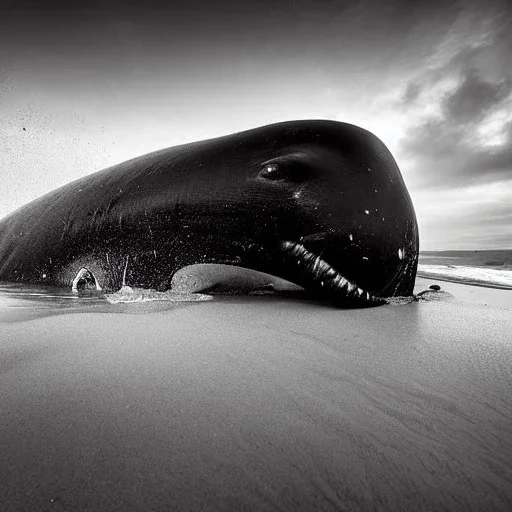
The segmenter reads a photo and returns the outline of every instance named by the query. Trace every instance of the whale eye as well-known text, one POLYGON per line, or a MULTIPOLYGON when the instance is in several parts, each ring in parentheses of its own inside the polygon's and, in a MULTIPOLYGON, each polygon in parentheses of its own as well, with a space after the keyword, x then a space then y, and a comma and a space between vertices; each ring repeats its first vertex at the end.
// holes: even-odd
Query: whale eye
POLYGON ((284 177, 280 172, 279 166, 275 163, 264 164, 260 172, 260 176, 267 179, 271 179, 275 180, 280 179, 284 179, 284 177))
POLYGON ((311 177, 312 173, 309 166, 296 157, 280 157, 262 164, 258 177, 257 178, 274 181, 285 181, 293 183, 303 182, 311 177))

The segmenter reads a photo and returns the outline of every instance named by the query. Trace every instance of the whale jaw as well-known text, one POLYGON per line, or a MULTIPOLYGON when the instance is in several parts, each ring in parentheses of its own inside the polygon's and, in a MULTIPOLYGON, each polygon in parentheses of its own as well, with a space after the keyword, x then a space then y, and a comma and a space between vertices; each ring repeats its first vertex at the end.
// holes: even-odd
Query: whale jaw
POLYGON ((372 307, 385 304, 387 300, 374 295, 343 276, 341 272, 337 270, 319 256, 307 250, 302 244, 289 241, 283 241, 282 246, 288 264, 296 267, 291 271, 297 276, 303 286, 310 289, 327 298, 331 302, 342 307, 372 307))

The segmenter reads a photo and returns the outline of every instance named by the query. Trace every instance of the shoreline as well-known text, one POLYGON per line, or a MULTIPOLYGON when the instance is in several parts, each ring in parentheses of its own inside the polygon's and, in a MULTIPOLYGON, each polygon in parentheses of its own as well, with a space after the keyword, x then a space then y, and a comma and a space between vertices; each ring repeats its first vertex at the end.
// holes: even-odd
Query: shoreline
POLYGON ((417 275, 414 292, 416 294, 427 289, 433 284, 439 284, 442 291, 447 292, 452 295, 455 301, 462 304, 487 306, 499 309, 512 310, 512 290, 497 287, 479 286, 468 283, 450 281, 437 277, 431 276, 417 275))
POLYGON ((505 290, 512 290, 512 286, 504 285, 497 283, 484 282, 465 278, 449 277, 443 274, 438 274, 434 272, 430 272, 421 270, 417 272, 417 278, 431 279, 470 286, 476 286, 485 288, 505 290))

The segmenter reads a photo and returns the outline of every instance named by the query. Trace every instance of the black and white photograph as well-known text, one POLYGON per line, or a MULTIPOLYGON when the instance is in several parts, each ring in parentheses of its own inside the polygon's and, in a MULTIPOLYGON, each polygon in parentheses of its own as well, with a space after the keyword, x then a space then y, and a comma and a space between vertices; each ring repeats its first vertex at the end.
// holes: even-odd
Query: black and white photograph
POLYGON ((0 512, 124 511, 243 512, 510 512, 512 503, 512 2, 506 0, 0 0, 0 512))

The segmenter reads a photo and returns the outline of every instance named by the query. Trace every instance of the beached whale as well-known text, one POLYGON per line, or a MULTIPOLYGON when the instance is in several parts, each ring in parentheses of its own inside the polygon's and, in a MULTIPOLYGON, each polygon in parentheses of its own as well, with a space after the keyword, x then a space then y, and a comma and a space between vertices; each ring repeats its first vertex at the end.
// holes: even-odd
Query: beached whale
POLYGON ((412 203, 396 162, 384 144, 368 131, 353 125, 331 121, 306 120, 279 123, 221 137, 156 151, 81 178, 26 205, 0 221, 0 280, 4 282, 44 283, 78 288, 89 285, 108 291, 117 291, 123 284, 158 290, 170 289, 174 275, 182 268, 196 264, 225 264, 251 269, 283 278, 341 306, 368 306, 382 303, 383 297, 412 294, 418 261, 418 228, 412 203))

